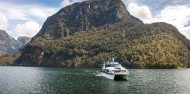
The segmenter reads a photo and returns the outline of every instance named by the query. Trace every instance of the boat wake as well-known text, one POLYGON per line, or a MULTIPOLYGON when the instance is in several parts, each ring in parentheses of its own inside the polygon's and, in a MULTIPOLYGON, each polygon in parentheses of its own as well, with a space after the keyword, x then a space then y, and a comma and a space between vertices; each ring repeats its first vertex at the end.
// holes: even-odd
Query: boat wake
POLYGON ((99 77, 103 75, 101 73, 94 76, 99 76, 99 77))
POLYGON ((102 73, 100 71, 96 71, 95 76, 102 76, 102 73))

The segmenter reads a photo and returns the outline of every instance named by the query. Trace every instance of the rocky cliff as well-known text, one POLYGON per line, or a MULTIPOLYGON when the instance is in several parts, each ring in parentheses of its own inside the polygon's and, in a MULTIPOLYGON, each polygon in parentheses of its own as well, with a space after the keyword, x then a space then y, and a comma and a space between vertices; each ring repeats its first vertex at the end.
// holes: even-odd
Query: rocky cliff
POLYGON ((139 19, 132 16, 130 14, 126 9, 122 1, 120 0, 91 0, 78 3, 71 5, 66 7, 62 9, 47 19, 39 33, 33 38, 34 39, 21 50, 21 55, 14 63, 15 65, 34 66, 43 66, 70 67, 100 67, 104 62, 113 57, 122 64, 127 67, 134 68, 182 68, 189 67, 190 63, 190 41, 183 36, 175 27, 171 25, 166 23, 162 23, 144 24, 139 19))
POLYGON ((74 33, 79 31, 83 31, 102 26, 106 25, 110 25, 119 22, 124 21, 142 24, 143 22, 137 18, 136 19, 133 15, 132 17, 128 11, 127 11, 125 6, 121 0, 90 0, 79 3, 75 3, 62 9, 47 19, 39 33, 34 37, 41 37, 52 38, 54 39, 66 37, 73 34, 74 33))

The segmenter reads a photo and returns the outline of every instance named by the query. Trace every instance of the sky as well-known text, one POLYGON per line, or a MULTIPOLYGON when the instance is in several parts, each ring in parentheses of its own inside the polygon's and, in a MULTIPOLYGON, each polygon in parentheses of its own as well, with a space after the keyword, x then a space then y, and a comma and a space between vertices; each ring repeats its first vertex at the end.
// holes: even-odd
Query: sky
MULTIPOLYGON (((48 17, 52 15, 62 8, 73 3, 84 1, 82 0, 0 0, 0 29, 3 30, 7 31, 11 36, 17 39, 18 36, 25 36, 32 37, 39 32, 43 24, 47 18, 48 17)), ((179 31, 189 39, 190 39, 190 0, 122 0, 126 6, 126 8, 130 13, 132 15, 140 19, 145 23, 164 22, 165 22, 169 23, 175 26, 179 31)))

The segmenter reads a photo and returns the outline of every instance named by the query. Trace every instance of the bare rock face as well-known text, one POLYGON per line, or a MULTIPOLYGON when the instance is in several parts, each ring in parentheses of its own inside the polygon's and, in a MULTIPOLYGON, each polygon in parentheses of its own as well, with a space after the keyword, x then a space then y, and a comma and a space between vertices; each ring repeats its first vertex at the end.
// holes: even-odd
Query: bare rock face
POLYGON ((73 34, 74 33, 80 31, 85 31, 90 29, 95 28, 106 25, 112 24, 123 21, 135 23, 143 24, 143 22, 137 18, 134 17, 130 15, 126 8, 124 4, 121 0, 90 0, 88 1, 84 1, 80 3, 76 3, 72 5, 66 7, 62 9, 52 16, 47 19, 39 33, 33 38, 40 37, 46 37, 55 39, 60 38, 66 37, 73 34))
POLYGON ((5 32, 7 31, 1 30, 0 31, 0 55, 7 54, 13 54, 15 52, 19 49, 19 47, 18 43, 15 39, 8 35, 9 34, 5 32))

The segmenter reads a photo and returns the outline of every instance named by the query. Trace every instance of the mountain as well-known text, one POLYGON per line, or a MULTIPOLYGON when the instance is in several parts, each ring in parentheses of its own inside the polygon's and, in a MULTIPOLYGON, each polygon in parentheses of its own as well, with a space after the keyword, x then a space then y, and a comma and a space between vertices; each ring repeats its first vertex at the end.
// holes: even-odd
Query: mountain
POLYGON ((7 31, 1 30, 0 31, 0 65, 12 65, 15 59, 17 59, 20 55, 19 51, 18 53, 19 48, 23 47, 25 45, 29 42, 31 38, 27 37, 24 36, 20 37, 16 40, 10 36, 9 37, 8 33, 5 32, 7 31))
POLYGON ((75 3, 62 9, 55 14, 48 18, 45 22, 42 28, 39 32, 35 37, 43 37, 56 39, 59 38, 63 38, 73 34, 74 33, 79 31, 83 31, 88 30, 94 28, 100 27, 106 25, 113 24, 122 21, 126 20, 128 22, 140 23, 142 24, 143 22, 137 18, 134 18, 136 17, 130 15, 125 6, 121 0, 88 0, 90 1, 86 1, 79 3, 75 3))
POLYGON ((25 45, 32 40, 31 39, 30 37, 23 36, 19 36, 21 37, 18 37, 17 41, 19 45, 19 48, 24 46, 25 45))
POLYGON ((12 54, 18 51, 18 49, 22 47, 28 43, 31 39, 31 38, 24 36, 17 37, 19 38, 16 40, 7 33, 5 32, 7 31, 1 30, 0 31, 0 56, 6 54, 12 54))
POLYGON ((13 38, 12 37, 8 35, 9 34, 5 32, 7 31, 1 30, 0 31, 0 55, 7 54, 12 54, 16 52, 19 48, 18 42, 13 38))
POLYGON ((143 22, 137 18, 133 17, 126 9, 126 8, 121 0, 90 0, 79 3, 76 3, 72 5, 66 7, 62 9, 55 14, 49 17, 44 24, 42 28, 36 36, 25 47, 20 50, 21 55, 14 61, 14 65, 34 66, 67 67, 100 67, 105 61, 109 60, 113 57, 123 65, 127 67, 134 68, 185 68, 190 66, 190 41, 185 37, 173 26, 167 23, 163 23, 143 24, 143 22))

